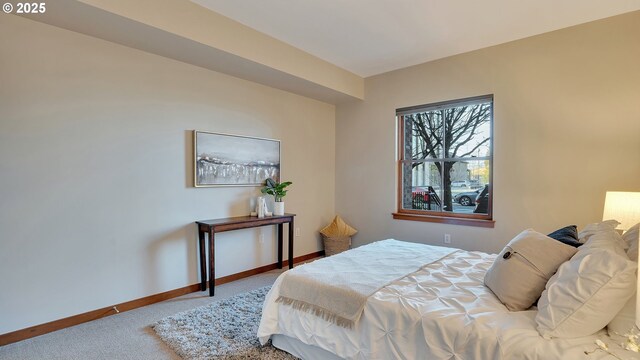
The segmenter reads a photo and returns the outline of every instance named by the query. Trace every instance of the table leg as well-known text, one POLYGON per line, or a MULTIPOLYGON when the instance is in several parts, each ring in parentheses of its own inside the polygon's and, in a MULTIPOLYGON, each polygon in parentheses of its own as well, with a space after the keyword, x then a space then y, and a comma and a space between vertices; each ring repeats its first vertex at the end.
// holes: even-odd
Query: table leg
POLYGON ((207 268, 206 256, 205 247, 205 232, 198 228, 199 244, 200 266, 200 272, 201 282, 200 291, 206 291, 207 272, 206 268, 207 268))
POLYGON ((278 261, 277 263, 278 269, 282 269, 283 265, 283 225, 282 223, 277 225, 277 232, 278 250, 277 248, 278 256, 278 261))
POLYGON ((293 269, 293 248, 294 228, 294 220, 292 216, 289 226, 288 231, 289 229, 288 244, 288 253, 289 269, 293 269))
POLYGON ((215 236, 214 231, 212 228, 209 233, 209 295, 214 297, 215 277, 215 236))

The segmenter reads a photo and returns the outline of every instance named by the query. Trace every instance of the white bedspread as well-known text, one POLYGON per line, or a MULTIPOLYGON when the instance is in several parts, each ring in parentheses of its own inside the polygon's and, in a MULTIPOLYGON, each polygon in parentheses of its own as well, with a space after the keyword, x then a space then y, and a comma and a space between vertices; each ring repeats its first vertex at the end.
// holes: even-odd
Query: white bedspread
MULTIPOLYGON (((468 360, 495 359, 598 359, 613 358, 599 350, 587 357, 583 352, 596 349, 595 339, 604 337, 602 332, 593 336, 576 339, 561 339, 545 340, 536 332, 535 316, 536 310, 509 312, 483 283, 484 275, 496 256, 478 252, 457 251, 379 290, 368 299, 362 316, 352 329, 343 328, 307 313, 301 312, 274 302, 279 290, 281 278, 277 280, 267 297, 258 334, 262 343, 266 342, 272 334, 281 334, 298 339, 306 344, 316 346, 347 359, 464 359, 468 360)), ((611 340, 606 340, 623 359, 631 359, 638 354, 618 350, 611 340)))
POLYGON ((441 259, 456 250, 444 247, 426 246, 419 244, 388 239, 380 241, 310 263, 304 264, 284 273, 280 283, 278 302, 315 315, 344 327, 352 327, 359 318, 369 297, 383 287, 429 264, 441 259))

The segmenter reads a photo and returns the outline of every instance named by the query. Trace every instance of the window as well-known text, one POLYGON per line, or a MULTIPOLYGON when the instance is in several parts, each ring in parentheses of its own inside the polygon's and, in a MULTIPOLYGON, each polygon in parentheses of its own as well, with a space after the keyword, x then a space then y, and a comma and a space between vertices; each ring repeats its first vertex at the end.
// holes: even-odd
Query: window
POLYGON ((493 95, 484 96, 401 109, 397 109, 399 155, 398 210, 393 216, 400 219, 443 222, 484 226, 493 226, 492 215, 492 141, 493 95))

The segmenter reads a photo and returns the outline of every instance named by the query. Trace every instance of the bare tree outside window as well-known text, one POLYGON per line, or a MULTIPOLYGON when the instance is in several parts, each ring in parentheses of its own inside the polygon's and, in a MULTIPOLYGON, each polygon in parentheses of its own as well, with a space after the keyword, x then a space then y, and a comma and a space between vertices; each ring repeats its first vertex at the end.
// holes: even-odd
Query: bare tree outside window
POLYGON ((402 210, 421 210, 433 213, 461 214, 483 214, 486 219, 491 214, 489 206, 492 151, 491 146, 492 110, 493 102, 491 96, 422 106, 398 111, 403 149, 401 156, 402 170, 401 192, 402 196, 402 210))

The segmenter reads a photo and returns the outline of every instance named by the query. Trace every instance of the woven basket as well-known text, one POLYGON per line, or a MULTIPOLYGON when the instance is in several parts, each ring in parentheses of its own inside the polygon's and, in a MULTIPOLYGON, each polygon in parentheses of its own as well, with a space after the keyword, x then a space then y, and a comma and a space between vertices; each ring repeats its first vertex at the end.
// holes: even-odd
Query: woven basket
POLYGON ((331 237, 323 236, 324 249, 325 251, 325 256, 330 256, 348 250, 351 246, 351 237, 347 236, 337 237, 331 237))

